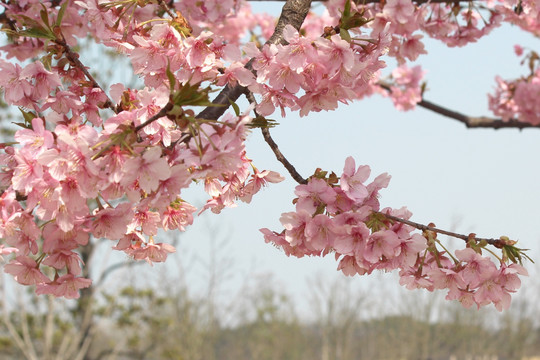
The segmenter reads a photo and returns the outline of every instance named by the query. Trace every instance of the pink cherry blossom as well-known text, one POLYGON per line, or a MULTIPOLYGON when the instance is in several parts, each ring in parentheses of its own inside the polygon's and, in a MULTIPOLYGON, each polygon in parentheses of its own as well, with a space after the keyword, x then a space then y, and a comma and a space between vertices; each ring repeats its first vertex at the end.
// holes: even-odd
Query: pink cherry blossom
POLYGON ((80 264, 82 261, 77 253, 75 253, 69 250, 57 250, 47 256, 42 263, 49 266, 59 269, 67 268, 68 272, 76 276, 81 274, 81 268, 80 264))
POLYGON ((11 247, 5 247, 5 245, 4 244, 0 244, 0 260, 4 260, 2 256, 3 255, 7 255, 13 253, 15 253, 19 251, 17 248, 11 247))
POLYGON ((130 253, 134 259, 139 260, 146 260, 150 265, 154 262, 164 262, 166 259, 169 253, 174 253, 176 250, 172 245, 164 243, 159 243, 155 244, 151 242, 140 247, 133 249, 130 253))
POLYGON ((39 284, 36 288, 36 294, 50 294, 54 295, 58 297, 64 297, 68 299, 77 299, 80 297, 79 290, 84 288, 88 288, 93 282, 89 279, 76 277, 72 274, 67 274, 62 276, 61 276, 54 281, 44 284, 39 284))
POLYGON ((104 238, 112 240, 120 239, 126 232, 128 228, 128 225, 131 221, 133 217, 133 211, 128 203, 123 203, 114 208, 106 208, 96 211, 93 222, 92 233, 97 238, 104 238))
POLYGON ((338 235, 337 233, 338 229, 334 225, 331 219, 327 215, 319 214, 315 216, 308 222, 305 228, 306 243, 305 243, 308 248, 317 251, 321 251, 328 247, 332 247, 334 238, 338 235))
POLYGON ((162 150, 157 147, 154 147, 149 149, 140 157, 131 158, 125 162, 123 169, 124 175, 131 174, 124 178, 124 184, 129 179, 135 177, 137 178, 140 188, 147 193, 150 193, 158 188, 159 181, 167 179, 171 173, 170 168, 167 163, 166 159, 161 157, 162 150))
POLYGON ((470 248, 455 251, 456 257, 461 261, 462 261, 468 264, 462 271, 462 277, 471 288, 476 288, 486 280, 490 279, 495 274, 497 270, 494 264, 487 258, 480 255, 470 248))
POLYGON ((14 138, 22 145, 35 151, 37 156, 41 150, 45 150, 53 146, 53 137, 51 132, 45 130, 44 125, 44 120, 39 118, 34 118, 32 121, 32 130, 26 129, 20 130, 15 134, 14 138))
POLYGON ((311 213, 315 212, 318 206, 333 203, 336 199, 336 194, 332 187, 328 186, 324 180, 318 179, 314 179, 306 185, 298 185, 294 193, 299 197, 297 204, 296 203, 297 210, 305 210, 311 213))
POLYGON ((368 195, 368 191, 364 183, 368 178, 370 174, 370 168, 367 166, 361 166, 355 169, 355 163, 353 157, 348 157, 346 160, 345 165, 341 179, 340 184, 343 191, 353 200, 359 202, 363 201, 368 195))
POLYGON ((28 257, 24 256, 18 256, 13 260, 4 266, 4 271, 7 273, 12 274, 17 282, 24 285, 34 285, 50 281, 39 269, 38 265, 34 260, 28 257))
POLYGON ((411 18, 414 12, 414 7, 412 3, 408 0, 388 0, 384 7, 383 14, 391 18, 396 20, 400 23, 403 24, 411 20, 411 18))
POLYGON ((372 234, 366 244, 366 248, 363 255, 365 259, 373 263, 378 262, 382 257, 391 258, 399 254, 399 250, 400 242, 397 236, 394 232, 389 230, 381 231, 372 234))

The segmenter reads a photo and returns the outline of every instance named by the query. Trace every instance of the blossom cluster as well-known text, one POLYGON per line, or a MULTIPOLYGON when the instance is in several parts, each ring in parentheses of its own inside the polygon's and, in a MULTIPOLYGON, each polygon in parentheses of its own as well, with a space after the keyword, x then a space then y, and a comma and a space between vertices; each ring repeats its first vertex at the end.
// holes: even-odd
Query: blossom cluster
MULTIPOLYGON (((138 24, 152 19, 156 10, 155 3, 135 9, 133 18, 120 17, 113 5, 100 2, 67 2, 63 8, 45 8, 38 0, 7 5, 7 13, 18 19, 17 25, 24 31, 41 31, 55 40, 56 46, 45 47, 43 42, 21 37, 19 42, 6 45, 3 49, 7 55, 22 61, 44 51, 57 56, 28 64, 0 60, 0 82, 6 103, 21 107, 26 121, 15 134, 15 144, 2 144, 0 181, 0 237, 3 241, 1 254, 17 253, 3 268, 21 284, 35 285, 37 293, 75 298, 79 296, 78 290, 90 286, 90 280, 81 277, 83 264, 78 249, 88 243, 91 238, 105 238, 115 242, 114 249, 122 251, 138 261, 163 262, 175 249, 171 245, 153 240, 160 230, 183 230, 192 223, 196 208, 181 197, 181 192, 193 184, 202 183, 210 198, 202 209, 219 213, 223 207, 234 206, 237 200, 248 202, 268 182, 278 182, 284 179, 274 171, 259 171, 246 154, 244 143, 251 117, 227 114, 218 121, 194 118, 192 110, 184 105, 208 104, 207 91, 195 84, 208 80, 220 85, 254 76, 239 61, 240 50, 205 31, 195 36, 184 33, 180 23, 159 23, 142 32, 138 24), (88 33, 131 58, 134 72, 143 78, 146 87, 137 91, 116 83, 108 89, 109 95, 89 78, 84 68, 76 63, 68 47, 88 33), (61 32, 53 30, 50 24, 57 21, 63 12, 61 32), (222 59, 231 63, 222 75, 222 59), (114 110, 114 114, 103 115, 105 107, 114 110)), ((212 12, 218 7, 209 7, 209 1, 205 10, 212 12)))
POLYGON ((528 54, 524 56, 524 49, 517 44, 514 49, 517 56, 523 56, 522 65, 525 61, 529 64, 530 75, 514 80, 505 80, 498 76, 496 78, 496 86, 495 93, 488 95, 490 109, 494 112, 494 114, 501 117, 503 121, 515 120, 536 125, 540 125, 540 104, 537 100, 540 95, 540 58, 536 52, 532 51, 528 54))
POLYGON ((507 81, 500 77, 496 77, 496 86, 495 93, 488 95, 490 108, 494 114, 501 117, 503 121, 508 121, 512 119, 516 119, 523 122, 535 125, 540 125, 540 104, 537 100, 540 95, 540 70, 537 70, 535 74, 529 79, 523 79, 507 81))
POLYGON ((149 146, 158 138, 165 143, 161 128, 144 138, 140 143, 126 144, 130 137, 125 134, 126 119, 133 121, 137 113, 144 114, 146 107, 132 112, 124 111, 106 121, 101 135, 90 126, 68 118, 56 125, 53 133, 45 129, 43 118, 33 118, 30 129, 19 130, 15 136, 20 146, 4 148, 0 204, 0 236, 7 245, 17 249, 17 257, 5 266, 6 272, 13 274, 18 282, 27 285, 37 285, 36 293, 51 293, 59 296, 76 297, 78 289, 89 285, 88 279, 81 279, 81 259, 75 250, 88 243, 89 237, 110 239, 117 242, 115 249, 123 251, 135 259, 143 259, 149 262, 162 262, 175 249, 170 245, 153 241, 159 229, 169 230, 176 229, 182 230, 193 222, 193 214, 197 209, 180 197, 181 190, 187 188, 195 181, 204 181, 211 197, 205 207, 215 212, 226 206, 233 206, 236 198, 247 202, 268 181, 274 182, 281 181, 282 177, 273 172, 252 170, 251 161, 245 157, 244 137, 249 118, 227 115, 221 124, 202 124, 199 131, 204 136, 163 149, 158 146, 149 146), (117 143, 110 139, 119 139, 117 143))
POLYGON ((348 157, 342 174, 339 179, 333 174, 326 178, 317 173, 305 184, 296 187, 295 211, 282 214, 280 221, 285 229, 279 233, 266 229, 261 230, 267 241, 283 249, 286 254, 297 257, 334 255, 339 262, 338 269, 348 276, 369 274, 376 270, 390 271, 399 269, 400 283, 410 289, 424 288, 430 291, 437 289, 447 289, 447 300, 458 300, 465 308, 475 304, 479 307, 493 303, 500 312, 510 306, 511 294, 520 287, 519 275, 528 275, 522 266, 501 261, 499 267, 488 257, 482 256, 480 248, 468 247, 462 250, 456 250, 454 255, 437 247, 439 243, 434 232, 414 233, 415 228, 405 223, 391 220, 389 216, 406 220, 413 214, 405 208, 398 209, 380 208, 377 192, 388 185, 390 178, 387 174, 378 175, 371 183, 365 184, 371 172, 367 165, 356 167, 353 157, 348 157))
POLYGON ((389 95, 393 102, 396 109, 403 111, 413 110, 422 99, 422 87, 421 82, 424 73, 419 65, 411 68, 405 65, 401 65, 392 71, 393 84, 390 87, 389 95))
POLYGON ((300 115, 305 117, 309 112, 336 109, 339 102, 345 103, 362 97, 373 92, 374 76, 386 64, 379 58, 384 55, 388 39, 384 33, 371 42, 365 42, 352 40, 346 41, 338 34, 312 39, 302 36, 289 24, 283 31, 283 35, 288 44, 284 45, 266 44, 259 50, 252 42, 243 49, 247 55, 254 59, 253 68, 257 73, 256 82, 248 87, 252 92, 262 94, 262 100, 256 109, 263 117, 272 114, 276 108, 280 108, 283 116, 285 116, 285 108, 300 110, 300 115))

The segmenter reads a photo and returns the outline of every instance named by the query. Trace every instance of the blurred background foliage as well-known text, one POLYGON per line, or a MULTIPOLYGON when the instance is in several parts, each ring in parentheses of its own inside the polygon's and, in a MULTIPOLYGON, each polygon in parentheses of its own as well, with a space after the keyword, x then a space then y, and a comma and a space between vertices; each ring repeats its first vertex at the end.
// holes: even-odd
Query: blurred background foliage
MULTIPOLYGON (((5 275, 2 293, 0 331, 0 359, 82 359, 86 360, 111 359, 260 360, 299 359, 342 360, 444 360, 531 360, 540 358, 540 320, 538 302, 539 287, 529 287, 517 297, 509 311, 500 314, 491 308, 478 310, 462 308, 460 304, 444 300, 444 295, 382 288, 361 290, 354 286, 360 280, 338 276, 330 280, 317 273, 308 282, 312 292, 300 301, 294 299, 283 285, 276 282, 271 274, 253 274, 237 294, 229 294, 225 288, 220 264, 207 264, 207 283, 189 287, 171 267, 153 268, 155 280, 145 284, 134 274, 128 261, 123 274, 117 273, 122 281, 120 286, 109 284, 92 290, 77 300, 65 300, 25 293, 5 275)), ((224 258, 216 256, 216 260, 222 262, 224 258)))

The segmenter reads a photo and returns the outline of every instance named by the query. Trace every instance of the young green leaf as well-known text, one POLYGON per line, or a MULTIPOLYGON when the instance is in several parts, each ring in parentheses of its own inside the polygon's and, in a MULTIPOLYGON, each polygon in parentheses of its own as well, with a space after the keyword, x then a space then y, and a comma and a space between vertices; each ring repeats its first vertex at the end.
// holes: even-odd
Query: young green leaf
POLYGON ((57 27, 61 26, 61 23, 68 5, 69 4, 69 0, 67 0, 63 2, 58 12, 58 15, 55 24, 57 27))

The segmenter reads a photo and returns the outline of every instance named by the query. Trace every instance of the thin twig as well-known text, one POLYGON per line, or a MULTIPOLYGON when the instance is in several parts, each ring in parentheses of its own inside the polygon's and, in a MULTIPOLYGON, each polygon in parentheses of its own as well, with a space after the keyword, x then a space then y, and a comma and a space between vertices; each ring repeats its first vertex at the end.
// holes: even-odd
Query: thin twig
POLYGON ((174 19, 175 17, 175 15, 172 10, 170 6, 163 0, 158 0, 158 2, 160 5, 171 18, 174 19))
POLYGON ((173 102, 168 102, 161 110, 146 121, 135 128, 135 132, 139 131, 146 126, 159 119, 167 115, 167 114, 174 106, 173 102))
POLYGON ((288 171, 294 180, 300 184, 306 184, 309 182, 301 176, 296 170, 294 166, 289 162, 281 152, 278 147, 278 146, 271 137, 269 129, 266 127, 262 127, 261 130, 264 138, 274 153, 277 160, 281 162, 288 171))
POLYGON ((491 245, 497 246, 503 244, 503 240, 499 239, 487 238, 480 238, 473 234, 467 235, 460 234, 428 226, 408 220, 407 220, 391 215, 385 213, 377 212, 377 214, 380 214, 393 221, 394 221, 409 225, 419 230, 426 231, 430 231, 457 238, 461 239, 467 242, 473 239, 477 242, 485 242, 491 245))
POLYGON ((81 70, 86 77, 91 83, 93 88, 97 88, 101 90, 107 99, 103 106, 111 109, 115 112, 117 112, 114 105, 113 101, 112 101, 104 90, 95 79, 89 72, 85 66, 79 59, 79 55, 72 50, 71 48, 64 40, 56 39, 54 42, 59 45, 63 48, 67 59, 75 66, 80 70, 81 70))
MULTIPOLYGON (((535 125, 530 123, 524 122, 514 119, 506 121, 500 118, 483 117, 475 117, 466 115, 446 108, 427 100, 423 99, 417 103, 417 105, 424 108, 439 114, 456 120, 464 124, 468 128, 489 128, 493 129, 512 128, 522 129, 527 128, 540 128, 540 124, 535 125)), ((383 89, 390 93, 392 92, 390 83, 380 82, 377 84, 383 89)))
MULTIPOLYGON (((301 184, 306 184, 309 182, 301 176, 294 167, 281 152, 278 146, 272 138, 268 127, 260 127, 264 138, 274 153, 278 161, 282 163, 289 173, 294 180, 301 184)), ((252 92, 246 89, 245 94, 248 100, 252 104, 256 104, 256 101, 252 92)), ((257 117, 260 116, 255 109, 254 111, 257 117)))
POLYGON ((540 124, 535 125, 530 123, 524 122, 515 119, 511 119, 505 122, 502 118, 478 117, 468 116, 455 111, 450 110, 441 106, 426 100, 422 100, 416 105, 432 111, 444 116, 452 118, 464 124, 468 128, 489 128, 493 129, 512 128, 522 129, 527 128, 540 128, 540 124))

